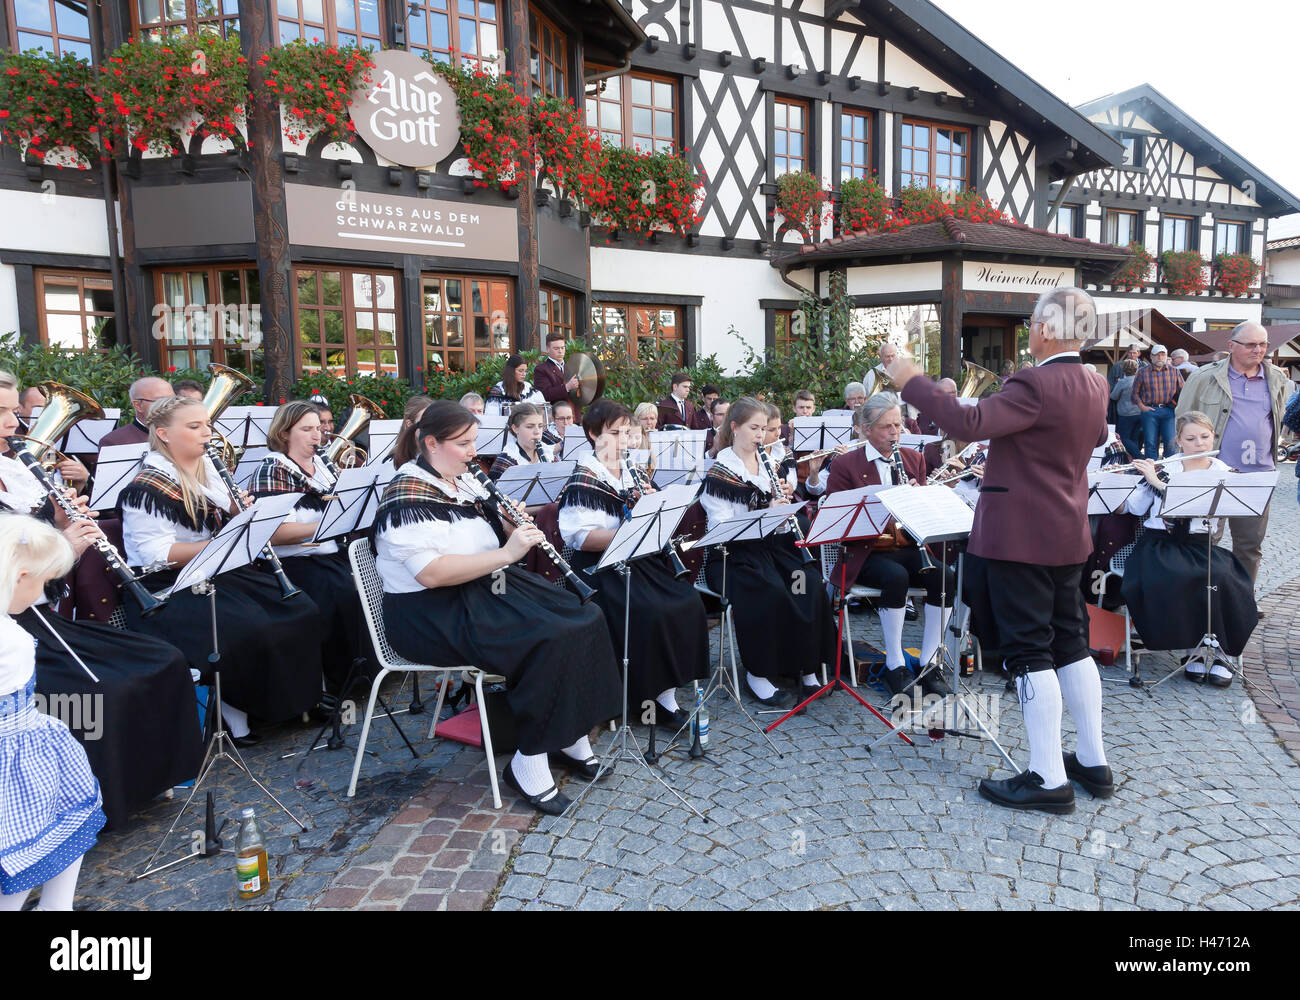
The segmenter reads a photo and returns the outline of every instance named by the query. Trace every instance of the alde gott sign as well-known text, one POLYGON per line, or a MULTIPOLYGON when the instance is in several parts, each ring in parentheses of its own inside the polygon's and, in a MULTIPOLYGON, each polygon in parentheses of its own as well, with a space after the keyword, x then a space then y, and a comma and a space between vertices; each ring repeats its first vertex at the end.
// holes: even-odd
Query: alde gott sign
POLYGON ((370 73, 371 81, 354 92, 348 111, 358 133, 375 152, 398 164, 418 168, 431 168, 451 153, 460 139, 460 121, 454 93, 445 79, 434 71, 428 62, 407 50, 387 50, 373 54, 374 68, 370 73))

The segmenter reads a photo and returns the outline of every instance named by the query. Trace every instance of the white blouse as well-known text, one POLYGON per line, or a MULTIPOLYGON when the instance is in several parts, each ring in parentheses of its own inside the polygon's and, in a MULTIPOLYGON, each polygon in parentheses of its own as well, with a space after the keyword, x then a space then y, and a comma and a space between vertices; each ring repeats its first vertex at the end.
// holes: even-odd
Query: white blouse
MULTIPOLYGON (((575 550, 581 549, 591 531, 616 529, 621 523, 621 519, 604 510, 566 504, 560 508, 558 516, 558 527, 565 544, 575 550)), ((621 469, 621 479, 617 480, 593 452, 587 452, 576 463, 589 470, 614 492, 635 489, 635 481, 625 464, 621 469)))
MULTIPOLYGON (((472 555, 501 548, 490 522, 477 516, 453 521, 436 519, 381 529, 376 536, 376 567, 386 592, 395 594, 416 592, 426 589, 415 577, 434 560, 446 554, 472 555)), ((450 499, 473 500, 485 498, 487 494, 478 483, 467 477, 459 478, 454 486, 422 469, 413 460, 398 469, 397 475, 410 475, 431 484, 450 499)))
MULTIPOLYGON (((298 475, 308 479, 314 487, 324 493, 329 493, 333 488, 336 479, 328 470, 319 455, 313 457, 313 471, 310 476, 292 459, 283 453, 271 451, 266 458, 278 461, 298 475)), ((312 546, 297 544, 272 546, 280 559, 302 555, 328 555, 338 552, 337 541, 331 540, 312 546)), ((324 510, 297 507, 290 511, 283 523, 308 524, 318 524, 322 519, 324 510)))
MULTIPOLYGON (((514 461, 516 465, 536 464, 529 461, 522 451, 515 434, 508 434, 504 443, 502 454, 514 461)), ((540 441, 537 447, 540 461, 551 462, 556 461, 554 446, 540 441)))
MULTIPOLYGON (((764 505, 772 498, 772 485, 759 460, 759 471, 755 475, 749 472, 740 456, 731 448, 726 448, 717 455, 716 464, 720 464, 747 482, 756 486, 760 490, 759 504, 764 505)), ((711 494, 705 489, 699 494, 699 501, 705 512, 709 531, 722 522, 749 511, 747 506, 711 494)), ((776 530, 782 532, 790 530, 788 525, 783 525, 776 530)))
MULTIPOLYGON (((1130 496, 1125 505, 1125 512, 1137 515, 1148 515, 1143 526, 1148 530, 1167 530, 1168 525, 1160 515, 1164 498, 1144 479, 1141 484, 1130 496)), ((1203 534, 1209 531, 1217 532, 1224 518, 1189 518, 1189 531, 1193 534, 1203 534)), ((1183 471, 1182 462, 1176 459, 1163 464, 1163 468, 1170 476, 1183 471)), ((1209 458, 1211 471, 1232 471, 1228 465, 1216 458, 1209 458)))
POLYGON ((23 513, 28 513, 42 506, 47 497, 45 491, 30 470, 20 461, 9 455, 0 455, 0 503, 13 510, 23 513))
POLYGON ((23 689, 34 674, 36 639, 20 626, 8 614, 0 614, 0 697, 23 689))
MULTIPOLYGON (((176 522, 123 502, 122 507, 122 525, 125 553, 128 563, 134 566, 144 566, 167 561, 172 545, 180 543, 205 542, 213 535, 206 527, 196 531, 188 525, 176 522)), ((207 478, 202 492, 209 502, 228 512, 233 500, 209 459, 205 455, 202 460, 202 468, 207 478)), ((174 464, 159 452, 149 452, 143 465, 157 469, 175 480, 177 474, 174 464)))
MULTIPOLYGON (((521 384, 519 399, 515 400, 506 398, 490 398, 485 401, 485 413, 494 413, 498 415, 504 415, 508 412, 508 408, 520 403, 531 403, 541 405, 546 403, 544 395, 529 382, 525 381, 521 384)), ((504 382, 497 382, 489 392, 489 397, 505 397, 504 382)))

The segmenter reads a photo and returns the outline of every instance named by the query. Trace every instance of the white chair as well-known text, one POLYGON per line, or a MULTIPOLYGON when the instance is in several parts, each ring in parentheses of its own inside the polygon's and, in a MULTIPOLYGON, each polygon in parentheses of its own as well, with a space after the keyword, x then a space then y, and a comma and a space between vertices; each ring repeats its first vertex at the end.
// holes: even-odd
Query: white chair
MULTIPOLYGON (((1113 578, 1122 583, 1126 561, 1134 549, 1145 530, 1144 524, 1139 523, 1133 541, 1117 550, 1112 556, 1107 567, 1098 581, 1097 606, 1104 607, 1104 600, 1108 581, 1113 578)), ((1133 628, 1129 609, 1126 603, 1123 610, 1125 621, 1125 668, 1132 678, 1140 668, 1140 658, 1145 647, 1134 648, 1134 639, 1140 640, 1133 628)))
POLYGON ((494 807, 500 810, 502 806, 483 691, 483 682, 504 682, 504 677, 487 673, 473 666, 437 666, 410 661, 394 652, 387 639, 383 624, 382 609, 383 589, 375 564, 374 555, 368 539, 358 539, 349 546, 349 557, 355 582, 380 668, 373 680, 347 793, 348 797, 354 797, 360 769, 381 683, 389 672, 426 672, 440 675, 439 692, 428 735, 433 737, 451 677, 458 670, 465 682, 474 684, 484 752, 489 774, 494 807))

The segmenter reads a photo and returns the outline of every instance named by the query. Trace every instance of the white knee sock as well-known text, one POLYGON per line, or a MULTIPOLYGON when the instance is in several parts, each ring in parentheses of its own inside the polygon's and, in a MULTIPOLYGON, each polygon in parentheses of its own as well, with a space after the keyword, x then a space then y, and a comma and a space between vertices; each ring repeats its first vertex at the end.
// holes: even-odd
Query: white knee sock
POLYGON ((0 894, 0 912, 16 912, 21 910, 31 890, 24 890, 19 892, 11 894, 0 894))
POLYGON ((951 609, 933 605, 926 603, 924 607, 923 638, 920 653, 920 662, 922 669, 929 663, 942 642, 943 630, 946 626, 951 615, 951 609))
POLYGON ((1017 688, 1030 747, 1029 769, 1043 778, 1043 787, 1050 790, 1066 783, 1062 752, 1061 733, 1062 693, 1055 671, 1049 669, 1030 673, 1018 679, 1017 688))
POLYGON ((804 686, 821 686, 821 681, 816 673, 808 673, 801 676, 801 684, 804 686))
POLYGON ((670 712, 677 712, 679 709, 679 704, 676 699, 676 688, 669 688, 659 694, 656 698, 657 703, 666 710, 670 712))
MULTIPOLYGON (((535 796, 540 795, 548 789, 553 789, 554 781, 549 768, 546 754, 524 755, 516 750, 510 766, 518 783, 526 794, 535 796)), ((553 795, 548 795, 544 798, 549 799, 553 795)))
POLYGON ((573 759, 580 761, 586 761, 594 755, 588 738, 585 734, 571 746, 563 749, 562 752, 573 759))
POLYGON ((249 735, 248 714, 222 701, 220 706, 223 719, 232 737, 243 737, 249 735))
POLYGON ((1059 668, 1056 672, 1064 703, 1069 710, 1077 731, 1076 755, 1081 765, 1091 767, 1107 764, 1103 745, 1102 728, 1102 685, 1094 659, 1090 656, 1059 668))
POLYGON ((72 911, 79 871, 85 855, 75 860, 67 869, 45 883, 42 888, 38 909, 45 911, 72 911))
POLYGON ((761 699, 765 699, 770 698, 778 689, 765 678, 746 672, 746 681, 752 692, 761 699))
POLYGON ((905 608, 885 608, 881 607, 877 609, 881 623, 886 655, 886 668, 891 669, 904 666, 906 662, 902 644, 902 635, 905 619, 905 608))

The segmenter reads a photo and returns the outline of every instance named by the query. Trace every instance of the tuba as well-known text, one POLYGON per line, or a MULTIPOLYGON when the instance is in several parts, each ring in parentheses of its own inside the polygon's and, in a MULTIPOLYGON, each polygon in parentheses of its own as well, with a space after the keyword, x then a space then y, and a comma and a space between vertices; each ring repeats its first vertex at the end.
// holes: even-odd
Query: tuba
POLYGON ((866 391, 866 396, 869 400, 875 394, 885 392, 898 393, 898 386, 881 366, 877 365, 866 373, 863 379, 863 384, 866 391))
POLYGON ((213 377, 202 402, 212 425, 212 435, 219 443, 222 458, 228 469, 236 468, 239 457, 230 442, 215 428, 216 421, 222 412, 234 401, 256 387, 256 383, 245 374, 222 364, 212 363, 208 368, 213 377))
POLYGON ((353 443, 358 434, 366 427, 372 419, 384 419, 386 414, 380 405, 359 394, 350 394, 349 401, 351 412, 343 428, 335 434, 325 450, 324 457, 328 463, 342 467, 353 467, 366 464, 368 456, 366 450, 353 443))
POLYGON ((58 382, 46 381, 39 384, 47 397, 46 404, 26 435, 12 435, 9 440, 21 445, 11 445, 15 450, 19 447, 34 458, 47 472, 52 472, 59 464, 68 458, 55 447, 70 428, 82 419, 104 417, 104 411, 98 403, 87 395, 58 382))
MULTIPOLYGON (((962 384, 959 389, 958 398, 977 399, 990 387, 998 381, 998 377, 992 372, 969 360, 962 362, 966 373, 962 384)), ((944 442, 945 459, 949 460, 964 451, 969 446, 969 442, 960 441, 947 436, 944 442), (948 453, 947 445, 951 445, 951 454, 948 453)))

